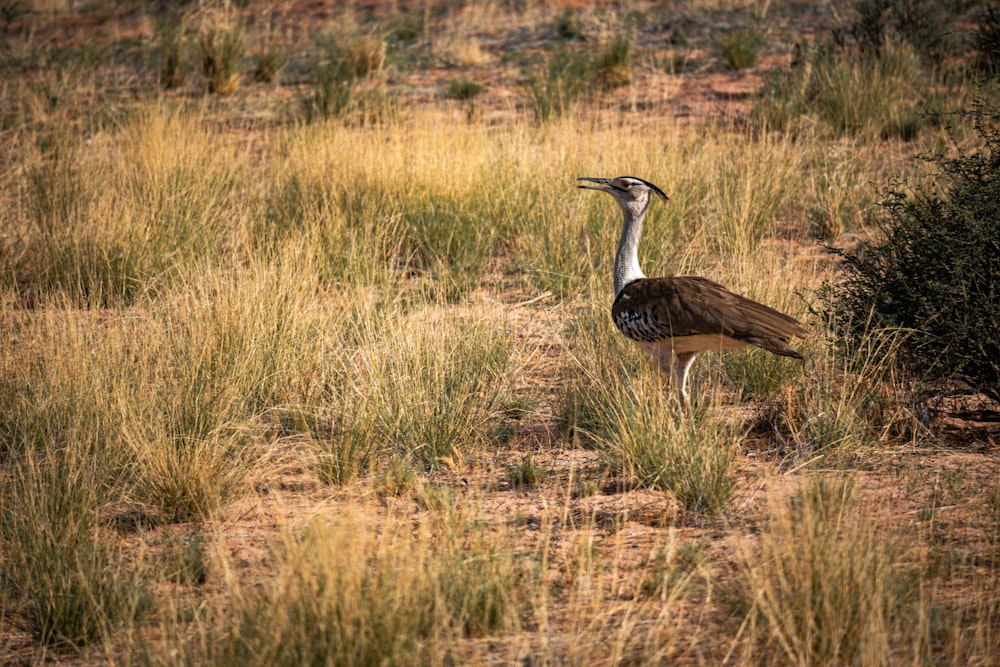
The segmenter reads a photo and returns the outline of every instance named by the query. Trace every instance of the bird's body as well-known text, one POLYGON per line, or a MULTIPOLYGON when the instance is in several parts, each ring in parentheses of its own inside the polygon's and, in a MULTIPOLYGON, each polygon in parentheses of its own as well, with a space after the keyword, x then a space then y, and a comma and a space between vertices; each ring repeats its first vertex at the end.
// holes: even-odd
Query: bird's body
POLYGON ((667 200, 667 196, 655 186, 634 176, 609 179, 584 177, 580 179, 600 184, 601 187, 583 185, 579 187, 607 192, 615 198, 623 211, 624 221, 614 266, 614 298, 612 317, 618 329, 631 341, 654 357, 663 369, 673 375, 681 400, 685 403, 689 400, 686 387, 687 374, 696 355, 704 351, 730 349, 754 345, 779 355, 800 358, 800 354, 788 344, 788 338, 805 336, 806 331, 796 320, 773 309, 732 292, 716 282, 701 277, 681 276, 647 278, 639 266, 637 248, 651 192, 667 200))

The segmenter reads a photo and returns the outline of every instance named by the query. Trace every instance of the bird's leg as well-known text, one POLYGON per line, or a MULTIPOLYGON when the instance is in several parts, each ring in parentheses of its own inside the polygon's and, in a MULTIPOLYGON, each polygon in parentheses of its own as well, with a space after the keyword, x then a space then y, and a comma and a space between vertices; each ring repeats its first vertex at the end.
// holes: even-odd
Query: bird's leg
POLYGON ((682 407, 685 411, 689 409, 690 405, 690 397, 686 386, 688 373, 697 353, 693 352, 675 354, 671 364, 672 379, 682 407))
POLYGON ((672 388, 675 391, 682 410, 686 411, 690 405, 690 398, 686 387, 688 372, 698 352, 675 353, 669 348, 661 348, 654 351, 653 355, 664 372, 670 375, 672 388))

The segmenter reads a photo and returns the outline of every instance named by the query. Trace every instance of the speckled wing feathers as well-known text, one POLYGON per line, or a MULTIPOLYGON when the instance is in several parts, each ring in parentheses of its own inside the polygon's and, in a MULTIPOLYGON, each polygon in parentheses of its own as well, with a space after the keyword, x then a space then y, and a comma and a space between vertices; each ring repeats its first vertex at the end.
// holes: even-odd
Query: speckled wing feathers
POLYGON ((717 335, 758 346, 780 355, 801 358, 798 352, 788 345, 787 340, 792 336, 802 337, 807 333, 796 320, 773 309, 736 294, 711 280, 698 277, 664 277, 637 279, 621 290, 612 307, 612 315, 615 323, 625 336, 637 342, 653 343, 680 336, 717 335))

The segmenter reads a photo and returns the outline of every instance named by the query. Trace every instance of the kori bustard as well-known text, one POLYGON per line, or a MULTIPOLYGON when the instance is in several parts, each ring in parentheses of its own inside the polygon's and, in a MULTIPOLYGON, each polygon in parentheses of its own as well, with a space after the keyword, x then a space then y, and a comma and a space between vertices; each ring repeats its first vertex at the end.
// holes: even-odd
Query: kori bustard
POLYGON ((623 227, 614 262, 614 301, 612 307, 612 317, 618 329, 630 340, 654 357, 664 371, 670 374, 682 405, 688 405, 687 376, 695 356, 704 351, 740 348, 749 345, 755 345, 776 354, 801 359, 801 355, 787 343, 790 337, 803 337, 807 332, 795 319, 730 291, 718 283, 702 277, 680 276, 649 278, 644 275, 639 265, 637 249, 651 192, 667 202, 668 198, 656 185, 635 177, 624 176, 615 178, 578 178, 597 185, 581 185, 577 187, 605 192, 615 198, 623 213, 623 227))

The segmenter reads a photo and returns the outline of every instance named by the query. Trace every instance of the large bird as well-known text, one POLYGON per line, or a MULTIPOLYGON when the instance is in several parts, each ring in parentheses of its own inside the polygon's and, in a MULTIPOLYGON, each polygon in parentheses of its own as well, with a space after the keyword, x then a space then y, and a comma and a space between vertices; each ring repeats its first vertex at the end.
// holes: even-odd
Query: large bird
POLYGON ((688 405, 687 376, 694 359, 700 352, 737 348, 754 345, 779 355, 802 359, 801 355, 787 343, 790 337, 804 337, 807 332, 798 321, 776 310, 737 294, 708 278, 690 276, 646 277, 639 266, 638 247, 644 218, 652 193, 667 202, 668 197, 656 186, 640 178, 623 176, 615 178, 578 178, 597 185, 581 185, 577 187, 605 192, 614 198, 623 212, 623 226, 614 264, 614 299, 611 315, 617 327, 628 339, 653 356, 665 372, 670 373, 682 404, 688 405))

